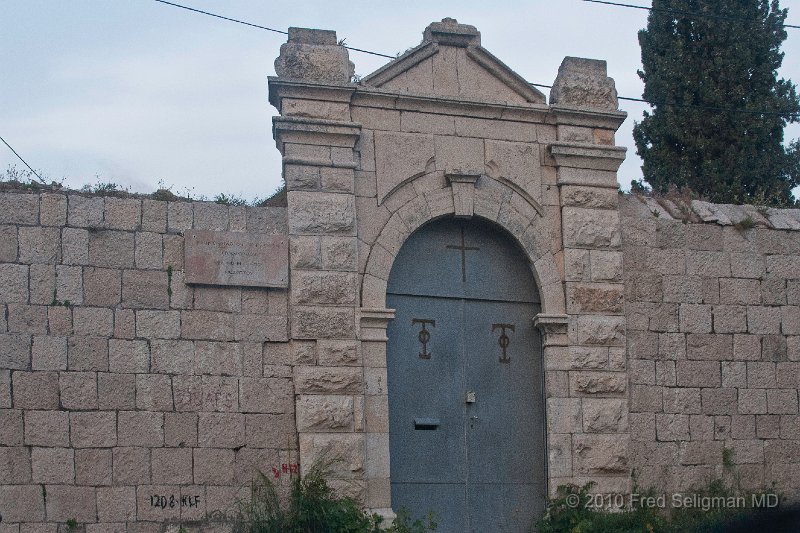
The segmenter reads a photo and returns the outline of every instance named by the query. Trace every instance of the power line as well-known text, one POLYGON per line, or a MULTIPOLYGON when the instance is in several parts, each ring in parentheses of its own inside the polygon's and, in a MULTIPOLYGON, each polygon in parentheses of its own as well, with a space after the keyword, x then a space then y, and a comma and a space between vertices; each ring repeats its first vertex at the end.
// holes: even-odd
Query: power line
MULTIPOLYGON (((280 30, 240 20, 201 10, 187 6, 163 0, 155 0, 153 1, 201 14, 220 19, 244 25, 268 31, 285 35, 289 35, 287 31, 280 30)), ((361 49, 344 45, 341 45, 346 49, 387 58, 394 59, 397 57, 384 54, 361 49)))
POLYGON ((38 178, 41 183, 46 184, 46 181, 21 157, 11 145, 9 145, 0 135, 0 140, 13 152, 16 157, 20 159, 25 166, 38 178))
MULTIPOLYGON (((747 21, 752 22, 747 19, 734 17, 728 17, 723 15, 692 12, 662 8, 656 8, 630 4, 619 3, 603 0, 582 0, 586 2, 602 4, 618 7, 623 7, 644 10, 654 12, 687 17, 702 18, 710 18, 729 21, 747 21)), ((800 29, 800 25, 782 24, 780 25, 785 28, 800 29)))
MULTIPOLYGON (((737 112, 749 114, 766 115, 796 115, 799 111, 766 111, 748 110, 737 108, 729 108, 693 105, 687 104, 677 104, 650 102, 642 99, 622 96, 618 96, 618 100, 623 100, 646 103, 652 106, 656 105, 687 108, 691 108, 725 112, 737 112)), ((154 0, 157 2, 184 9, 217 18, 242 24, 253 27, 287 35, 287 32, 231 18, 163 0, 154 0)), ((396 57, 367 50, 344 46, 346 48, 351 50, 392 59, 396 59, 396 57)), ((618 4, 597 0, 583 0, 586 1, 649 10, 653 9, 648 7, 626 4, 618 4)), ((530 83, 529 85, 551 89, 553 86, 534 83, 530 83)))
MULTIPOLYGON (((780 116, 787 115, 796 115, 800 114, 800 110, 788 111, 767 111, 751 110, 739 108, 732 108, 686 104, 659 102, 653 102, 639 98, 621 96, 617 96, 617 100, 622 100, 645 103, 651 106, 660 106, 707 110, 723 112, 735 112, 748 114, 765 115, 776 115, 780 116)), ((529 85, 551 89, 552 85, 547 85, 534 83, 530 83, 529 85)))

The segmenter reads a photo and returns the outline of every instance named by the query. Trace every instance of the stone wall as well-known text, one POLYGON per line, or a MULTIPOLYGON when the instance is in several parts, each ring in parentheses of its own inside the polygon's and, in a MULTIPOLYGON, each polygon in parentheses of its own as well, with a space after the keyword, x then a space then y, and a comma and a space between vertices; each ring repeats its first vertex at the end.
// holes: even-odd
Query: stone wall
POLYGON ((159 530, 161 521, 204 519, 207 512, 230 510, 257 470, 271 474, 297 462, 292 373, 288 365, 287 290, 190 286, 184 283, 183 232, 191 228, 286 234, 286 208, 248 208, 213 204, 59 194, 1 193, 0 198, 0 507, 2 533, 51 532, 70 518, 87 525, 87 531, 125 531, 126 524, 137 523, 137 531, 159 530))
POLYGON ((722 477, 746 490, 769 487, 773 482, 794 501, 800 497, 800 417, 798 413, 798 389, 800 385, 800 231, 800 210, 758 210, 750 206, 718 206, 701 202, 657 201, 632 197, 622 202, 625 282, 625 313, 627 318, 630 409, 631 461, 640 486, 680 491, 722 477))

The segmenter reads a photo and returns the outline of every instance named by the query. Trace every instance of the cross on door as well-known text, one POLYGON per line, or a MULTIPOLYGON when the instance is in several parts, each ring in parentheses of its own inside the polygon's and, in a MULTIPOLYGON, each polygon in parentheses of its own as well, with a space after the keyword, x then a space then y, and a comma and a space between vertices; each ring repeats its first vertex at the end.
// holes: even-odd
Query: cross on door
POLYGON ((462 282, 466 282, 466 251, 476 251, 480 249, 477 247, 469 247, 465 246, 465 238, 463 225, 460 229, 461 242, 460 246, 458 245, 447 245, 446 248, 448 249, 461 250, 462 282))

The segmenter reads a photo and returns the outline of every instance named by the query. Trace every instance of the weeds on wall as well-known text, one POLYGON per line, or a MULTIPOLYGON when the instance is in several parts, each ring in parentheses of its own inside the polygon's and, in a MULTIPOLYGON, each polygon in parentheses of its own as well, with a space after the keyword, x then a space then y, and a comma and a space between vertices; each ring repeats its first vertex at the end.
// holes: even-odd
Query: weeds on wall
POLYGON ((376 533, 384 531, 392 533, 425 533, 436 530, 435 520, 430 516, 425 520, 412 521, 407 512, 400 512, 392 525, 385 528, 382 519, 377 515, 370 515, 361 509, 356 501, 350 498, 337 496, 325 479, 336 460, 328 459, 324 457, 314 463, 305 475, 293 478, 289 500, 283 503, 272 480, 263 474, 253 483, 250 502, 240 504, 239 517, 234 526, 233 533, 376 533))

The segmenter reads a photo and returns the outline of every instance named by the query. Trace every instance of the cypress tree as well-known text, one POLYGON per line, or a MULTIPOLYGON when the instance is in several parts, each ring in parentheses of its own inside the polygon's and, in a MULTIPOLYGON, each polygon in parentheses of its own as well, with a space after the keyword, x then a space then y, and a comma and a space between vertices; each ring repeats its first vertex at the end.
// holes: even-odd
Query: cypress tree
POLYGON ((634 126, 634 137, 638 153, 643 158, 643 177, 656 191, 665 192, 673 185, 681 189, 687 187, 710 201, 721 203, 751 203, 780 206, 794 204, 792 189, 800 183, 800 142, 784 145, 784 128, 787 123, 800 120, 800 99, 791 80, 779 79, 777 73, 785 55, 779 50, 787 35, 783 26, 787 13, 775 0, 653 0, 647 28, 638 32, 643 68, 638 72, 645 85, 643 98, 652 104, 652 112, 645 112, 643 120, 634 126))

